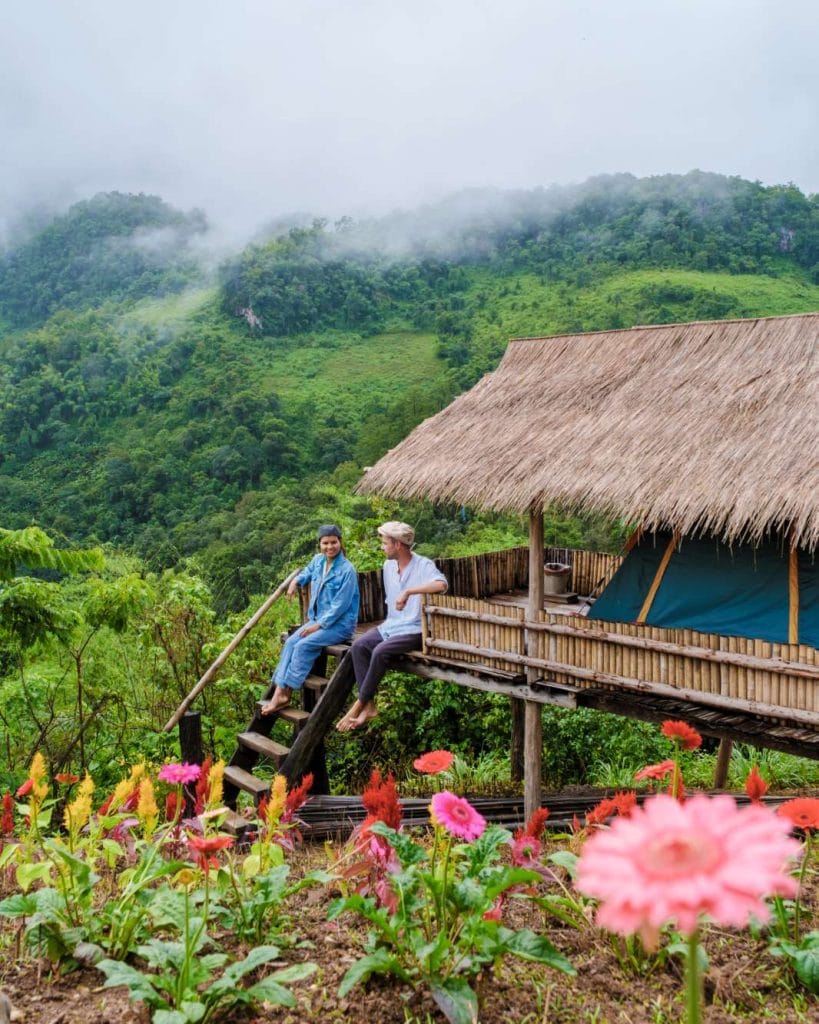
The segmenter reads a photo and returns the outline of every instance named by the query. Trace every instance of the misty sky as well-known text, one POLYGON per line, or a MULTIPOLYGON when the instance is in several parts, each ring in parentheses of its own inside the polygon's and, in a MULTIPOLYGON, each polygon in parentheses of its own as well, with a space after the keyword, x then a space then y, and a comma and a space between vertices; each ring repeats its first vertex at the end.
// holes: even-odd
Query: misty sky
POLYGON ((580 181, 593 174, 621 171, 644 175, 699 168, 774 183, 792 181, 808 192, 819 192, 819 16, 811 0, 355 0, 141 0, 3 0, 0 27, 0 229, 32 203, 68 203, 104 190, 156 192, 176 205, 204 207, 214 221, 242 230, 293 211, 359 215, 406 207, 471 186, 525 187, 580 181))

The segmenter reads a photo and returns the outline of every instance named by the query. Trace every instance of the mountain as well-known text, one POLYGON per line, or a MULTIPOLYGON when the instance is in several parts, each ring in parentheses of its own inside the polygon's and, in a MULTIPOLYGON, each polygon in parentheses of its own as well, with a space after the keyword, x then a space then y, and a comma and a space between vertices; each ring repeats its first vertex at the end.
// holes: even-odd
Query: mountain
MULTIPOLYGON (((510 336, 598 330, 643 323, 787 313, 819 309, 819 202, 795 189, 694 172, 684 176, 595 178, 579 186, 519 192, 468 191, 433 206, 366 222, 313 223, 254 243, 223 261, 215 280, 197 256, 209 243, 204 216, 175 210, 156 197, 107 194, 83 202, 7 250, 0 259, 0 510, 6 527, 36 522, 82 543, 97 539, 132 548, 157 568, 196 556, 226 605, 239 607, 305 546, 317 518, 338 517, 352 528, 374 514, 368 503, 348 495, 362 468, 497 363, 510 336)), ((459 511, 411 509, 437 550, 518 528, 459 511)), ((559 520, 560 537, 582 542, 598 525, 559 520)))

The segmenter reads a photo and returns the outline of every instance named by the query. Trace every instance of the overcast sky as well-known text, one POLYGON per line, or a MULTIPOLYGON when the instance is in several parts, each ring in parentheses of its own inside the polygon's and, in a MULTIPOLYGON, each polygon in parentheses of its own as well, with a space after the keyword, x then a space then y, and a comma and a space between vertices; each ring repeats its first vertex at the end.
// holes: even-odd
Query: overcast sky
POLYGON ((106 190, 154 192, 181 207, 203 206, 213 220, 242 229, 294 211, 359 215, 415 205, 466 186, 525 187, 580 181, 593 174, 622 171, 643 175, 703 169, 775 183, 793 181, 807 192, 819 192, 819 21, 815 0, 245 0, 3 0, 0 24, 0 228, 32 203, 66 203, 106 190))

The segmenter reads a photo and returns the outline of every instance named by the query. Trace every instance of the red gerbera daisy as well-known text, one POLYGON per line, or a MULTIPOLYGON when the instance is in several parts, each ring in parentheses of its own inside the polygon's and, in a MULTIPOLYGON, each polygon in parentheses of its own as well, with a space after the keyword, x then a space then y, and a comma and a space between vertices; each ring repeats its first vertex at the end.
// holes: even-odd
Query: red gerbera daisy
POLYGON ((702 744, 702 739, 699 733, 684 721, 666 720, 661 727, 662 734, 674 742, 679 744, 681 749, 690 750, 697 749, 702 744))
POLYGON ((213 855, 220 850, 230 847, 234 841, 234 837, 223 835, 209 837, 189 835, 188 840, 189 846, 193 852, 196 863, 207 874, 211 868, 219 868, 219 863, 213 855))
POLYGON ((777 813, 786 818, 795 826, 804 830, 810 830, 819 829, 819 799, 813 798, 796 798, 781 804, 777 809, 777 813))
POLYGON ((674 770, 675 764, 673 760, 667 760, 657 764, 646 766, 635 773, 635 780, 650 779, 663 779, 674 770))
POLYGON ((451 752, 443 750, 436 750, 425 754, 414 760, 413 765, 416 770, 425 774, 437 774, 449 768, 452 764, 454 760, 454 756, 451 752))

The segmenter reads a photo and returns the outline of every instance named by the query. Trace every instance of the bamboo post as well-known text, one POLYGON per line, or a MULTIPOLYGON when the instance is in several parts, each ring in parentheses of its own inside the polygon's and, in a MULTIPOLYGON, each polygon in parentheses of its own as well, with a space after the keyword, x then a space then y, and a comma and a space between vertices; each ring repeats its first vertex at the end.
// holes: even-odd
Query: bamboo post
MULTIPOLYGON (((540 703, 526 700, 524 716, 524 814, 527 821, 541 805, 542 738, 542 721, 540 703)), ((529 584, 527 616, 532 621, 536 621, 542 612, 544 595, 544 541, 542 509, 532 509, 529 522, 529 584)), ((536 668, 529 666, 527 670, 527 681, 531 683, 537 679, 539 674, 536 668)), ((532 635, 527 632, 525 641, 527 655, 533 655, 532 635)))
POLYGON ((206 671, 197 683, 184 699, 175 712, 162 729, 167 732, 175 726, 193 701, 204 689, 216 674, 232 652, 258 623, 270 608, 286 591, 292 581, 301 571, 297 569, 290 574, 239 631, 206 671))

